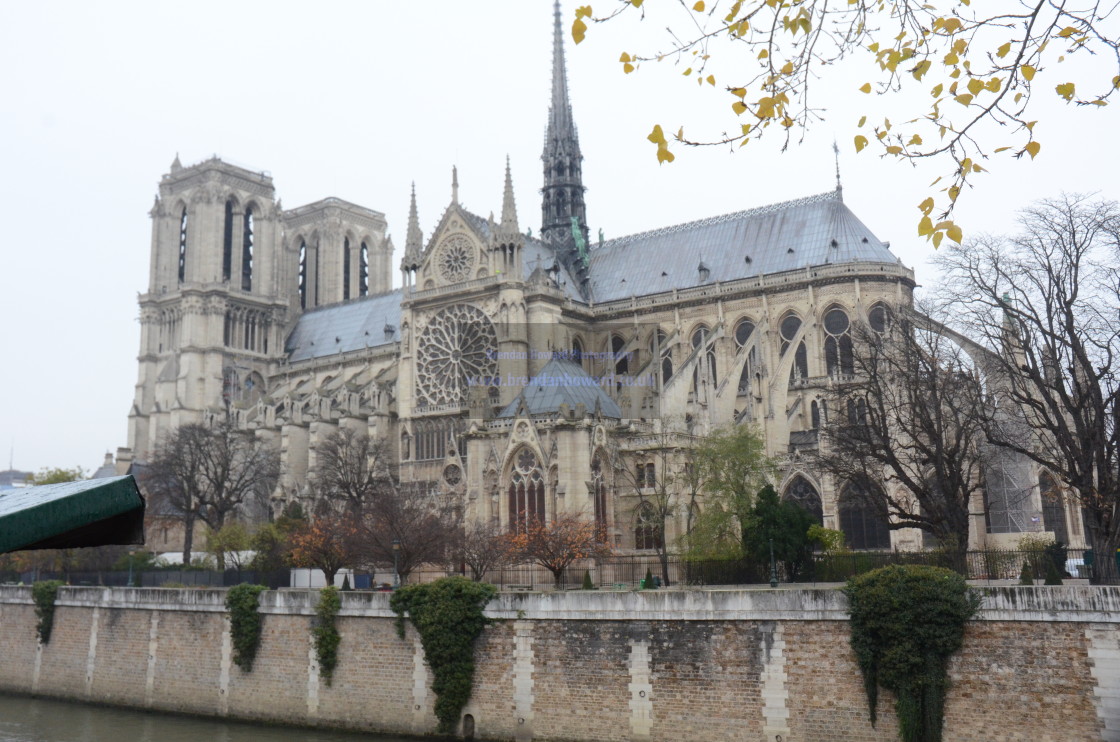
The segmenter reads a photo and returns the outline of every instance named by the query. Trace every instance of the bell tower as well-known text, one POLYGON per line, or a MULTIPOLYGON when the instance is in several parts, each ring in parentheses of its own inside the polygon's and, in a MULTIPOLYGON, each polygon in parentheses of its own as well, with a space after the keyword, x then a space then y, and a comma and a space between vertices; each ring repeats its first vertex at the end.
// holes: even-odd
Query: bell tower
POLYGON ((141 338, 136 396, 130 413, 129 442, 135 458, 145 460, 161 434, 180 425, 220 416, 230 417, 257 402, 263 391, 269 363, 281 355, 285 325, 290 314, 296 268, 282 248, 282 221, 270 175, 227 164, 216 157, 186 168, 176 156, 169 173, 163 176, 151 215, 153 224, 148 292, 140 296, 141 338))

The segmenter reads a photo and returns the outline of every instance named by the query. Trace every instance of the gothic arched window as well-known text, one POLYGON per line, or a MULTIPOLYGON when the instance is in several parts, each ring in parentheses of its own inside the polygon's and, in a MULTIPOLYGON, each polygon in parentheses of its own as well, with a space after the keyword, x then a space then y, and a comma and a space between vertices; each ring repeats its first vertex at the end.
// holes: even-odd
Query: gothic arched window
MULTIPOLYGON (((780 351, 783 357, 800 330, 802 323, 798 316, 791 313, 784 318, 780 325, 779 332, 781 339, 780 351)), ((791 382, 808 377, 807 358, 807 351, 804 341, 801 341, 796 348, 790 375, 791 382)))
POLYGON ((360 246, 359 286, 359 296, 367 296, 369 292, 369 252, 367 244, 363 241, 360 246))
POLYGON ((667 383, 672 376, 673 370, 673 365, 670 350, 667 343, 667 335, 664 330, 659 328, 651 337, 650 348, 651 358, 660 357, 661 379, 662 384, 667 383))
POLYGON ((307 246, 305 240, 301 240, 300 244, 298 260, 298 290, 301 309, 305 309, 307 305, 307 246))
POLYGON ((515 457, 508 493, 510 518, 509 523, 511 533, 526 533, 532 525, 546 522, 545 501, 545 483, 537 457, 529 448, 522 448, 515 457))
POLYGON ((644 550, 662 550, 664 543, 664 531, 662 525, 658 520, 654 506, 649 502, 642 502, 635 511, 635 529, 634 533, 635 543, 635 549, 644 550))
POLYGON ((234 234, 233 212, 234 204, 232 199, 228 199, 225 204, 225 213, 223 243, 222 276, 224 281, 229 281, 231 277, 232 267, 233 242, 234 234))
POLYGON ((351 267, 350 244, 349 238, 344 238, 343 253, 343 273, 342 277, 343 289, 343 300, 348 300, 350 297, 350 285, 351 267))
POLYGON ((243 220, 242 261, 241 289, 245 291, 250 291, 252 287, 254 225, 255 219, 252 205, 246 208, 243 220))
POLYGON ((592 475, 591 484, 591 495, 593 499, 594 514, 596 525, 601 529, 606 529, 608 522, 607 499, 607 491, 604 479, 602 462, 598 453, 593 458, 591 470, 592 475))
POLYGON ((802 475, 796 475, 787 487, 784 499, 792 502, 801 507, 812 515, 817 524, 823 525, 823 508, 820 495, 816 488, 802 475))
POLYGON ((857 550, 866 549, 887 549, 891 547, 890 531, 884 510, 885 502, 881 490, 867 482, 850 482, 842 489, 839 499, 839 515, 840 529, 845 534, 849 547, 857 550))
POLYGON ((616 375, 623 376, 629 373, 629 361, 628 354, 625 349, 627 344, 624 339, 618 335, 611 335, 611 351, 614 362, 614 370, 616 375))
POLYGON ((1042 512, 1044 528, 1054 533, 1055 541, 1065 544, 1069 542, 1066 514, 1060 489, 1052 476, 1047 472, 1042 472, 1039 477, 1039 487, 1042 505, 1042 512))
POLYGON ((843 375, 850 375, 854 373, 853 351, 849 317, 841 308, 832 308, 825 314, 823 323, 826 336, 824 346, 827 372, 828 376, 843 375))
MULTIPOLYGON (((702 324, 694 329, 690 338, 691 345, 694 350, 701 347, 708 342, 710 331, 706 325, 702 324)), ((708 368, 710 382, 714 386, 716 382, 717 374, 715 348, 712 344, 708 348, 704 357, 704 363, 708 368)), ((693 381, 695 386, 698 379, 698 373, 699 365, 694 371, 693 381)))
POLYGON ((888 323, 888 315, 886 307, 882 304, 876 304, 868 311, 868 323, 872 330, 880 334, 886 331, 888 323))
POLYGON ((180 225, 179 247, 178 260, 178 283, 182 284, 185 280, 185 274, 187 243, 188 219, 187 208, 184 206, 182 210, 180 225))
MULTIPOLYGON (((757 345, 750 349, 743 365, 737 388, 737 394, 741 396, 749 395, 752 387, 753 377, 758 367, 757 345)), ((734 334, 736 343, 741 349, 749 343, 756 328, 751 319, 743 318, 736 325, 734 334)))
POLYGON ((571 360, 578 364, 582 365, 583 349, 582 343, 579 338, 574 338, 572 342, 571 360))

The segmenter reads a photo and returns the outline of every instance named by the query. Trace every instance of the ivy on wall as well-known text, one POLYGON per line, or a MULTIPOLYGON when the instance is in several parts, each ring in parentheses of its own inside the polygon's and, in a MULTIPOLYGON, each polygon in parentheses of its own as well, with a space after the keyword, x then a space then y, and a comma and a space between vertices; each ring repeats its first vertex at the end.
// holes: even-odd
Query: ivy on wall
POLYGON ((879 685, 895 693, 901 740, 905 742, 940 742, 942 737, 944 699, 948 684, 947 667, 949 658, 962 644, 965 625, 979 607, 979 596, 970 592, 964 578, 952 570, 920 565, 892 565, 851 578, 844 590, 850 602, 851 643, 862 673, 873 726, 876 718, 879 685))
POLYGON ((268 588, 260 585, 240 584, 229 589, 226 600, 226 606, 230 613, 230 628, 233 647, 233 660, 244 672, 250 672, 261 640, 262 617, 259 613, 259 594, 268 588))
POLYGON ((405 638, 405 612, 420 636, 426 660, 433 673, 433 690, 436 695, 434 710, 439 722, 439 733, 454 734, 462 709, 470 698, 474 674, 473 643, 490 621, 483 614, 484 607, 497 593, 495 586, 474 582, 462 577, 448 577, 429 583, 405 586, 393 594, 390 605, 398 617, 397 626, 399 637, 405 638))
POLYGON ((321 589, 312 630, 319 666, 320 677, 324 679, 328 686, 331 685, 334 670, 338 662, 338 649, 341 637, 336 625, 336 618, 340 610, 341 602, 338 589, 332 586, 321 589))
POLYGON ((66 583, 56 580, 35 582, 32 587, 32 596, 35 606, 36 615, 38 619, 37 630, 39 639, 44 645, 49 642, 53 626, 53 620, 55 609, 55 603, 58 589, 66 583))

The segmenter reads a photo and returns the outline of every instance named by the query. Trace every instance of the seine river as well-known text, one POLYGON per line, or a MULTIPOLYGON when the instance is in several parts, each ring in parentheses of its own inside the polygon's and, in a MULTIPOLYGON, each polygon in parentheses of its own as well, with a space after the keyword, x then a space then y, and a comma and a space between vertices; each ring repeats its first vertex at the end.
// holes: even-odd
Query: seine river
POLYGON ((144 712, 42 699, 0 695, 0 742, 334 742, 410 742, 404 738, 366 734, 330 732, 239 722, 216 721, 200 718, 144 712))

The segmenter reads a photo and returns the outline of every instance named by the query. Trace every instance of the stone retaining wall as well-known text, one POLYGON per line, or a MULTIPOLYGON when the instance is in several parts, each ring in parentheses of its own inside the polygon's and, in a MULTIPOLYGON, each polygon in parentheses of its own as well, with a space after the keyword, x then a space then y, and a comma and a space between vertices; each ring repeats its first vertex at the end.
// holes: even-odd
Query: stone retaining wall
MULTIPOLYGON (((877 727, 870 725, 861 679, 848 643, 846 600, 837 590, 783 590, 529 593, 503 594, 487 610, 497 620, 477 642, 474 694, 464 713, 472 716, 478 738, 509 740, 767 740, 771 742, 898 739, 891 698, 882 699, 877 727)), ((51 643, 38 645, 30 587, 0 587, 0 691, 200 714, 362 730, 426 734, 435 730, 431 677, 415 632, 398 639, 386 593, 342 593, 340 660, 331 687, 321 683, 309 628, 318 591, 283 591, 262 593, 263 639, 251 673, 233 665, 224 590, 61 588, 51 643)), ((979 618, 967 627, 964 649, 951 662, 945 740, 1120 740, 1120 588, 1079 587, 987 588, 979 618)))

